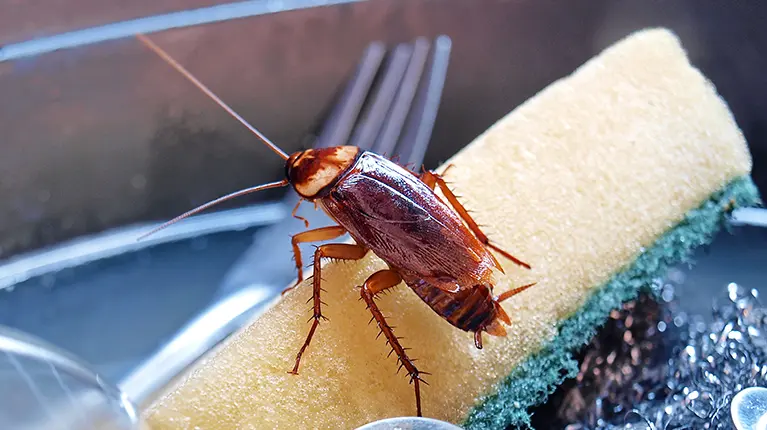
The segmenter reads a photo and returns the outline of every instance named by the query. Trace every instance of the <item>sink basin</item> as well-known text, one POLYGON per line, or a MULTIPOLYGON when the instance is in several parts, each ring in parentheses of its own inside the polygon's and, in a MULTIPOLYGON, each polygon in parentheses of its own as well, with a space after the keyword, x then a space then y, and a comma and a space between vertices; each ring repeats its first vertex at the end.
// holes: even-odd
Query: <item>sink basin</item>
MULTIPOLYGON (((166 344, 182 327, 218 300, 218 288, 227 271, 251 244, 253 232, 286 216, 285 209, 271 204, 283 194, 269 191, 233 202, 192 231, 138 246, 124 236, 233 190, 280 178, 283 164, 238 124, 131 37, 118 37, 64 49, 10 58, 0 62, 0 151, 0 323, 36 335, 83 358, 108 379, 119 381, 166 344)), ((712 79, 732 108, 749 141, 755 162, 754 177, 761 190, 767 189, 765 130, 767 125, 762 72, 767 42, 760 25, 767 5, 717 5, 683 1, 661 6, 644 2, 596 2, 554 8, 538 2, 480 1, 468 6, 464 0, 425 1, 381 0, 293 10, 168 29, 152 37, 241 114, 289 152, 300 148, 371 40, 393 43, 421 36, 450 35, 454 51, 426 163, 427 168, 440 164, 509 111, 610 44, 634 30, 662 24, 677 31, 695 63, 712 79)), ((696 290, 685 303, 690 312, 708 314, 707 295, 732 281, 756 287, 767 284, 763 263, 767 258, 767 230, 739 226, 696 255, 697 267, 678 269, 696 290)), ((15 52, 23 41, 5 35, 0 57, 15 52)), ((113 20, 142 17, 140 10, 121 17, 117 8, 113 20)), ((182 9, 173 1, 164 1, 162 12, 182 9)), ((71 3, 87 15, 86 0, 71 3)), ((88 15, 87 25, 109 24, 88 15)), ((198 1, 202 8, 218 3, 198 1)), ((61 22, 49 27, 61 31, 61 22)))

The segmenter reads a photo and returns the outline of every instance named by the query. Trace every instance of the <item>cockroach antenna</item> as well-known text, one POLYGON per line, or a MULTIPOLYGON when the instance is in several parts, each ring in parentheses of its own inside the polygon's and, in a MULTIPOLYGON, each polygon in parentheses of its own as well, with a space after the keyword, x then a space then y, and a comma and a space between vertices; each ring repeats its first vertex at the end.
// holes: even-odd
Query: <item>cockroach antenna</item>
POLYGON ((287 178, 280 181, 264 184, 240 190, 208 202, 193 209, 161 225, 149 232, 137 238, 137 241, 141 240, 186 218, 228 200, 245 195, 268 189, 286 186, 289 184, 287 178))
POLYGON ((177 62, 168 54, 143 34, 137 34, 136 37, 164 60, 178 71, 198 88, 218 104, 232 116, 240 122, 267 145, 273 151, 280 156, 283 160, 287 160, 289 156, 237 113, 182 66, 177 62))
MULTIPOLYGON (((209 89, 169 55, 146 36, 138 33, 135 37, 190 81, 194 85, 252 132, 274 152, 284 160, 290 158, 287 154, 238 114, 209 89)), ((284 180, 243 189, 213 200, 195 208, 163 224, 149 232, 137 238, 137 242, 181 220, 228 200, 245 195, 268 189, 281 187, 289 185, 288 179, 284 180)))
POLYGON ((290 237, 297 274, 296 283, 284 290, 283 294, 305 281, 300 244, 315 244, 310 287, 312 307, 311 327, 295 357, 294 367, 288 373, 295 375, 324 315, 322 260, 360 261, 371 251, 389 266, 370 274, 357 292, 402 367, 407 373, 414 388, 416 414, 422 417, 421 392, 424 372, 418 368, 385 316, 376 299, 403 282, 437 314, 456 328, 474 333, 475 348, 482 349, 482 333, 497 337, 507 336, 505 325, 511 325, 511 319, 500 303, 520 293, 534 284, 525 285, 495 296, 493 292, 495 270, 504 271, 491 249, 517 264, 529 269, 529 265, 492 243, 447 184, 441 174, 425 169, 419 174, 402 168, 386 158, 353 145, 334 146, 308 149, 288 156, 249 125, 188 72, 143 35, 139 39, 258 136, 274 151, 287 160, 284 180, 241 190, 206 203, 160 226, 156 231, 198 212, 232 198, 270 188, 291 186, 302 201, 308 201, 320 206, 337 224, 304 231, 290 237), (348 234, 352 235, 355 243, 316 244, 348 234), (438 188, 443 197, 436 194, 438 188))

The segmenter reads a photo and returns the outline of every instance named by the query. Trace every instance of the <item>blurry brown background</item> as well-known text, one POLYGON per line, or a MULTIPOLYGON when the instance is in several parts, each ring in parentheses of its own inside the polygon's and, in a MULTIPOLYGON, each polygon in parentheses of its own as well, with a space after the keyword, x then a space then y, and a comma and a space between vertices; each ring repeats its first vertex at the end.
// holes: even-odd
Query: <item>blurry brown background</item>
MULTIPOLYGON (((677 1, 673 2, 621 1, 574 2, 490 0, 372 0, 366 2, 280 13, 167 31, 151 36, 234 108, 289 152, 297 149, 354 67, 368 42, 382 40, 393 43, 421 36, 450 35, 454 44, 444 95, 426 165, 435 167, 523 101, 630 32, 648 26, 667 26, 679 34, 692 60, 712 80, 731 107, 752 148, 755 162, 754 176, 760 188, 767 189, 767 73, 767 33, 760 29, 767 20, 767 4, 758 2, 677 1)), ((282 163, 241 126, 134 39, 126 38, 0 63, 0 258, 76 236, 135 221, 165 218, 234 189, 280 178, 282 163)), ((0 46, 111 22, 220 3, 214 0, 138 0, 131 2, 108 0, 45 1, 0 0, 0 46)), ((238 200, 235 206, 280 195, 277 191, 238 200)))

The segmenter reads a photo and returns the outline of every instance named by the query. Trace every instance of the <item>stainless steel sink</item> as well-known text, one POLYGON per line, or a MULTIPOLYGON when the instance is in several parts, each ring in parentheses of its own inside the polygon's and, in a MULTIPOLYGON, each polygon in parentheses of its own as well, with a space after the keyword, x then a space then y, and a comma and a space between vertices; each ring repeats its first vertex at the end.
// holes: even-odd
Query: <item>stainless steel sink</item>
MULTIPOLYGON (((37 335, 85 359, 107 377, 117 382, 164 345, 186 324, 219 299, 216 292, 225 273, 249 245, 255 229, 286 216, 284 208, 267 205, 282 194, 266 193, 234 202, 229 209, 193 225, 204 230, 136 247, 124 235, 235 189, 279 178, 282 162, 262 147, 239 125, 129 36, 27 56, 22 48, 46 46, 44 39, 32 44, 1 34, 8 43, 0 52, 0 210, 0 323, 37 335), (3 273, 19 274, 20 260, 29 274, 16 279, 3 278, 3 273)), ((303 146, 303 137, 310 132, 370 41, 399 42, 421 36, 449 35, 453 41, 453 55, 426 165, 438 165, 515 107, 610 44, 639 28, 662 25, 677 30, 692 58, 715 83, 732 108, 751 145, 755 161, 754 176, 761 189, 767 189, 765 82, 767 34, 762 28, 767 5, 686 2, 663 3, 594 1, 573 6, 529 1, 426 1, 378 0, 273 13, 160 31, 152 36, 246 118, 289 152, 303 146)), ((767 232, 743 226, 732 236, 720 236, 710 250, 701 250, 696 268, 687 275, 696 289, 688 303, 692 312, 708 307, 702 290, 717 291, 728 281, 767 285, 767 276, 761 264, 767 257, 767 232)), ((86 0, 77 0, 70 7, 83 10, 82 22, 108 24, 88 15, 86 0)), ((135 9, 129 16, 112 15, 112 19, 142 17, 135 9)), ((166 9, 179 10, 178 2, 168 1, 166 9)), ((164 16, 151 20, 156 24, 172 18, 164 16)), ((31 21, 28 9, 18 15, 31 21)))

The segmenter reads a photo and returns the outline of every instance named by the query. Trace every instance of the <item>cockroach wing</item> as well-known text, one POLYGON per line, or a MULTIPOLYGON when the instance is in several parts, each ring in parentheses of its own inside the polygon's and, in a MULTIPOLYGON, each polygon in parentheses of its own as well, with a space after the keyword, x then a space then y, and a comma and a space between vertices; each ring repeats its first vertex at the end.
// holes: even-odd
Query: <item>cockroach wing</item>
POLYGON ((489 281, 491 270, 495 265, 493 257, 468 229, 454 211, 445 205, 431 189, 406 170, 378 155, 366 152, 362 154, 356 163, 321 202, 327 212, 349 231, 351 236, 359 243, 367 247, 391 266, 401 272, 405 280, 419 278, 428 280, 432 284, 443 290, 453 292, 489 281))

